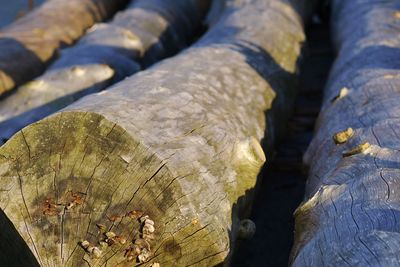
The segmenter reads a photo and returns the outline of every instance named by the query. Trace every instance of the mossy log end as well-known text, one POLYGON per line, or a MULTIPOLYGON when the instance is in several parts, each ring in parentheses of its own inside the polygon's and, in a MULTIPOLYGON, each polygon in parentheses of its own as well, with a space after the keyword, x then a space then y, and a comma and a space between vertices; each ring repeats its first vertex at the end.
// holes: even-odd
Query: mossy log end
POLYGON ((20 129, 61 109, 87 94, 98 92, 140 70, 141 66, 145 67, 175 53, 189 45, 200 27, 210 2, 209 0, 135 0, 124 10, 118 13, 110 23, 98 23, 72 47, 62 50, 60 57, 48 68, 44 74, 32 81, 18 88, 9 96, 0 101, 0 145, 20 129))
POLYGON ((57 49, 64 45, 70 45, 83 34, 85 30, 97 22, 111 17, 119 8, 122 8, 129 0, 54 0, 46 2, 33 11, 0 31, 0 95, 9 90, 39 75, 44 69, 46 64, 53 56, 57 49))
MULTIPOLYGON (((138 262, 146 266, 157 263, 163 266, 210 266, 228 261, 239 232, 240 219, 248 212, 258 173, 266 158, 259 143, 264 137, 267 150, 271 147, 277 132, 284 126, 294 97, 294 80, 304 35, 302 20, 289 1, 281 0, 228 1, 226 9, 218 23, 197 43, 177 56, 164 61, 119 83, 109 90, 85 97, 62 111, 23 129, 0 148, 0 205, 28 245, 41 265, 77 266, 86 262, 92 266, 113 265, 131 265, 138 262)), ((304 9, 298 5, 300 13, 304 9)))
POLYGON ((400 2, 394 1, 332 0, 332 17, 333 37, 338 56, 332 70, 325 92, 323 107, 318 120, 316 134, 304 158, 310 169, 305 200, 295 213, 296 223, 296 234, 292 257, 292 266, 400 266, 400 179, 400 143, 399 139, 400 133, 399 115, 400 107, 399 81, 400 75, 400 2))

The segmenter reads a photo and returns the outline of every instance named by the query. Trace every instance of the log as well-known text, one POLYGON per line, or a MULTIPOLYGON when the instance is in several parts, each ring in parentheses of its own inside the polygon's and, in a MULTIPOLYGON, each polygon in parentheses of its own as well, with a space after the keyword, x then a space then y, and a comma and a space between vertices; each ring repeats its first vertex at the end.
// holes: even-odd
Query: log
POLYGON ((399 266, 400 244, 399 212, 400 198, 400 169, 399 112, 400 44, 398 23, 400 18, 399 2, 394 1, 332 0, 332 26, 333 38, 338 55, 330 75, 324 96, 323 107, 319 117, 315 136, 304 157, 305 162, 311 167, 306 188, 305 200, 295 212, 296 224, 296 233, 291 262, 293 266, 399 266))
POLYGON ((106 24, 102 23, 96 24, 75 46, 63 50, 60 57, 53 63, 43 75, 19 88, 10 96, 0 101, 0 145, 9 139, 13 134, 27 125, 47 116, 75 101, 85 95, 103 90, 107 87, 138 71, 142 67, 146 67, 165 57, 170 56, 189 45, 194 36, 198 31, 210 1, 206 0, 136 0, 131 3, 126 10, 119 12, 111 22, 106 24))
POLYGON ((252 233, 239 232, 241 219, 246 218, 259 171, 266 157, 259 143, 263 139, 268 152, 284 127, 294 96, 296 71, 304 36, 301 14, 312 7, 312 1, 258 0, 244 1, 236 0, 228 2, 221 18, 197 43, 183 52, 127 79, 102 92, 85 97, 60 112, 24 128, 0 148, 0 206, 26 242, 41 265, 76 266, 85 262, 92 266, 116 265, 173 266, 211 266, 222 263, 228 264, 238 236, 248 236, 252 233))
POLYGON ((70 0, 66 1, 62 0, 53 0, 46 2, 33 11, 0 31, 0 95, 29 80, 39 75, 44 71, 47 62, 52 59, 55 54, 56 50, 63 46, 71 44, 83 34, 85 30, 91 26, 96 22, 104 20, 112 16, 115 12, 126 4, 129 0, 70 0))

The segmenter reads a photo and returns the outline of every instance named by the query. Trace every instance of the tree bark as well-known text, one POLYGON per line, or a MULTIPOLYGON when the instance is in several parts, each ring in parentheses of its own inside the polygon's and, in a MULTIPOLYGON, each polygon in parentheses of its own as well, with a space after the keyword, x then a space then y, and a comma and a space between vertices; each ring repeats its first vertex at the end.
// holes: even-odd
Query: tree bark
POLYGON ((263 139, 268 152, 283 127, 293 102, 296 71, 304 35, 301 14, 312 7, 312 2, 276 0, 229 1, 221 18, 200 41, 177 56, 164 61, 117 84, 109 90, 85 97, 62 111, 23 129, 0 149, 0 205, 29 246, 41 265, 81 265, 85 261, 93 266, 110 265, 132 265, 135 261, 164 266, 211 266, 228 261, 239 233, 240 221, 248 212, 259 170, 266 158, 259 143, 263 139))
POLYGON ((332 17, 333 37, 338 54, 325 91, 323 107, 319 117, 316 134, 304 158, 310 169, 304 203, 295 211, 296 225, 296 239, 292 254, 292 266, 399 266, 400 244, 399 212, 400 200, 399 182, 400 146, 399 136, 400 132, 398 115, 400 110, 399 99, 400 57, 399 20, 400 22, 399 1, 332 0, 332 17))
POLYGON ((4 143, 8 139, 16 132, 27 125, 47 116, 75 101, 84 95, 100 91, 111 85, 136 72, 140 69, 139 63, 145 67, 165 57, 170 56, 191 43, 200 26, 210 1, 206 0, 136 0, 125 10, 117 14, 113 21, 96 25, 73 47, 63 50, 59 59, 54 62, 43 75, 19 88, 14 93, 0 102, 0 143, 4 143))
POLYGON ((104 20, 112 16, 118 9, 123 7, 129 1, 125 0, 71 0, 67 1, 61 0, 52 0, 45 3, 32 12, 8 26, 0 31, 0 95, 29 80, 37 76, 44 71, 46 64, 54 55, 57 49, 65 45, 70 45, 83 34, 85 30, 91 26, 96 22, 104 20))

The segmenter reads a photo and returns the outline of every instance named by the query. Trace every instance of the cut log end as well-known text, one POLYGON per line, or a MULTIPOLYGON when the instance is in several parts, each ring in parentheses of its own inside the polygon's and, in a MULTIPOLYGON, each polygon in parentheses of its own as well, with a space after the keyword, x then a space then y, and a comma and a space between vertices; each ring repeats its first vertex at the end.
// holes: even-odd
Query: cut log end
POLYGON ((202 222, 203 218, 189 210, 181 211, 179 206, 186 201, 186 197, 173 182, 178 179, 168 168, 168 162, 161 160, 144 145, 139 143, 123 129, 98 114, 79 112, 64 112, 43 120, 28 127, 14 136, 9 142, 0 149, 0 199, 1 207, 13 223, 34 254, 41 265, 76 266, 87 260, 93 266, 125 264, 131 266, 134 262, 149 263, 156 261, 163 265, 171 261, 189 264, 199 260, 213 265, 223 261, 229 249, 218 247, 218 240, 228 237, 223 231, 215 229, 202 222), (207 247, 199 253, 193 248, 198 246, 207 247))

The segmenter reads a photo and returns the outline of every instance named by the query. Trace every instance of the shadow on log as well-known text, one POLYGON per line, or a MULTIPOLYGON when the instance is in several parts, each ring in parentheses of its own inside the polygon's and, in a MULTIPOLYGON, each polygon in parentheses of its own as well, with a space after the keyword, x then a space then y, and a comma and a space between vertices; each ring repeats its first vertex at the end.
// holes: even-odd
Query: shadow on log
POLYGON ((111 22, 106 24, 96 24, 74 47, 63 50, 59 59, 54 62, 43 75, 19 88, 11 95, 0 102, 0 138, 5 141, 23 127, 57 111, 87 94, 98 92, 132 74, 138 71, 141 64, 145 67, 165 57, 170 56, 190 44, 198 31, 209 4, 210 0, 136 0, 125 10, 117 14, 111 22))
MULTIPOLYGON (((109 90, 85 97, 62 111, 23 129, 0 149, 0 205, 29 246, 41 265, 75 266, 86 262, 92 266, 141 264, 147 266, 158 263, 162 266, 210 266, 229 262, 231 252, 239 235, 240 219, 246 216, 259 171, 265 160, 265 155, 259 143, 263 138, 268 151, 283 125, 294 96, 294 78, 304 36, 302 20, 290 1, 280 0, 229 1, 220 20, 195 45, 176 56, 164 61, 117 84, 109 90)), ((300 12, 312 8, 311 2, 294 1, 300 12)))
POLYGON ((85 30, 91 26, 96 22, 104 20, 112 16, 118 9, 123 7, 129 0, 115 0, 111 1, 107 0, 52 0, 45 3, 30 13, 0 31, 0 95, 29 80, 41 74, 45 68, 47 62, 52 59, 57 49, 65 45, 70 45, 83 34, 85 30))
POLYGON ((323 107, 318 122, 316 134, 304 158, 305 162, 310 165, 310 170, 304 203, 295 211, 296 225, 295 244, 292 251, 292 266, 399 266, 400 240, 399 216, 400 198, 399 168, 400 164, 399 117, 400 52, 399 25, 400 21, 399 2, 392 1, 332 0, 332 17, 333 37, 338 56, 332 70, 325 92, 323 107))
POLYGON ((0 248, 1 266, 39 266, 34 256, 25 242, 19 234, 10 220, 6 216, 0 208, 0 248))

